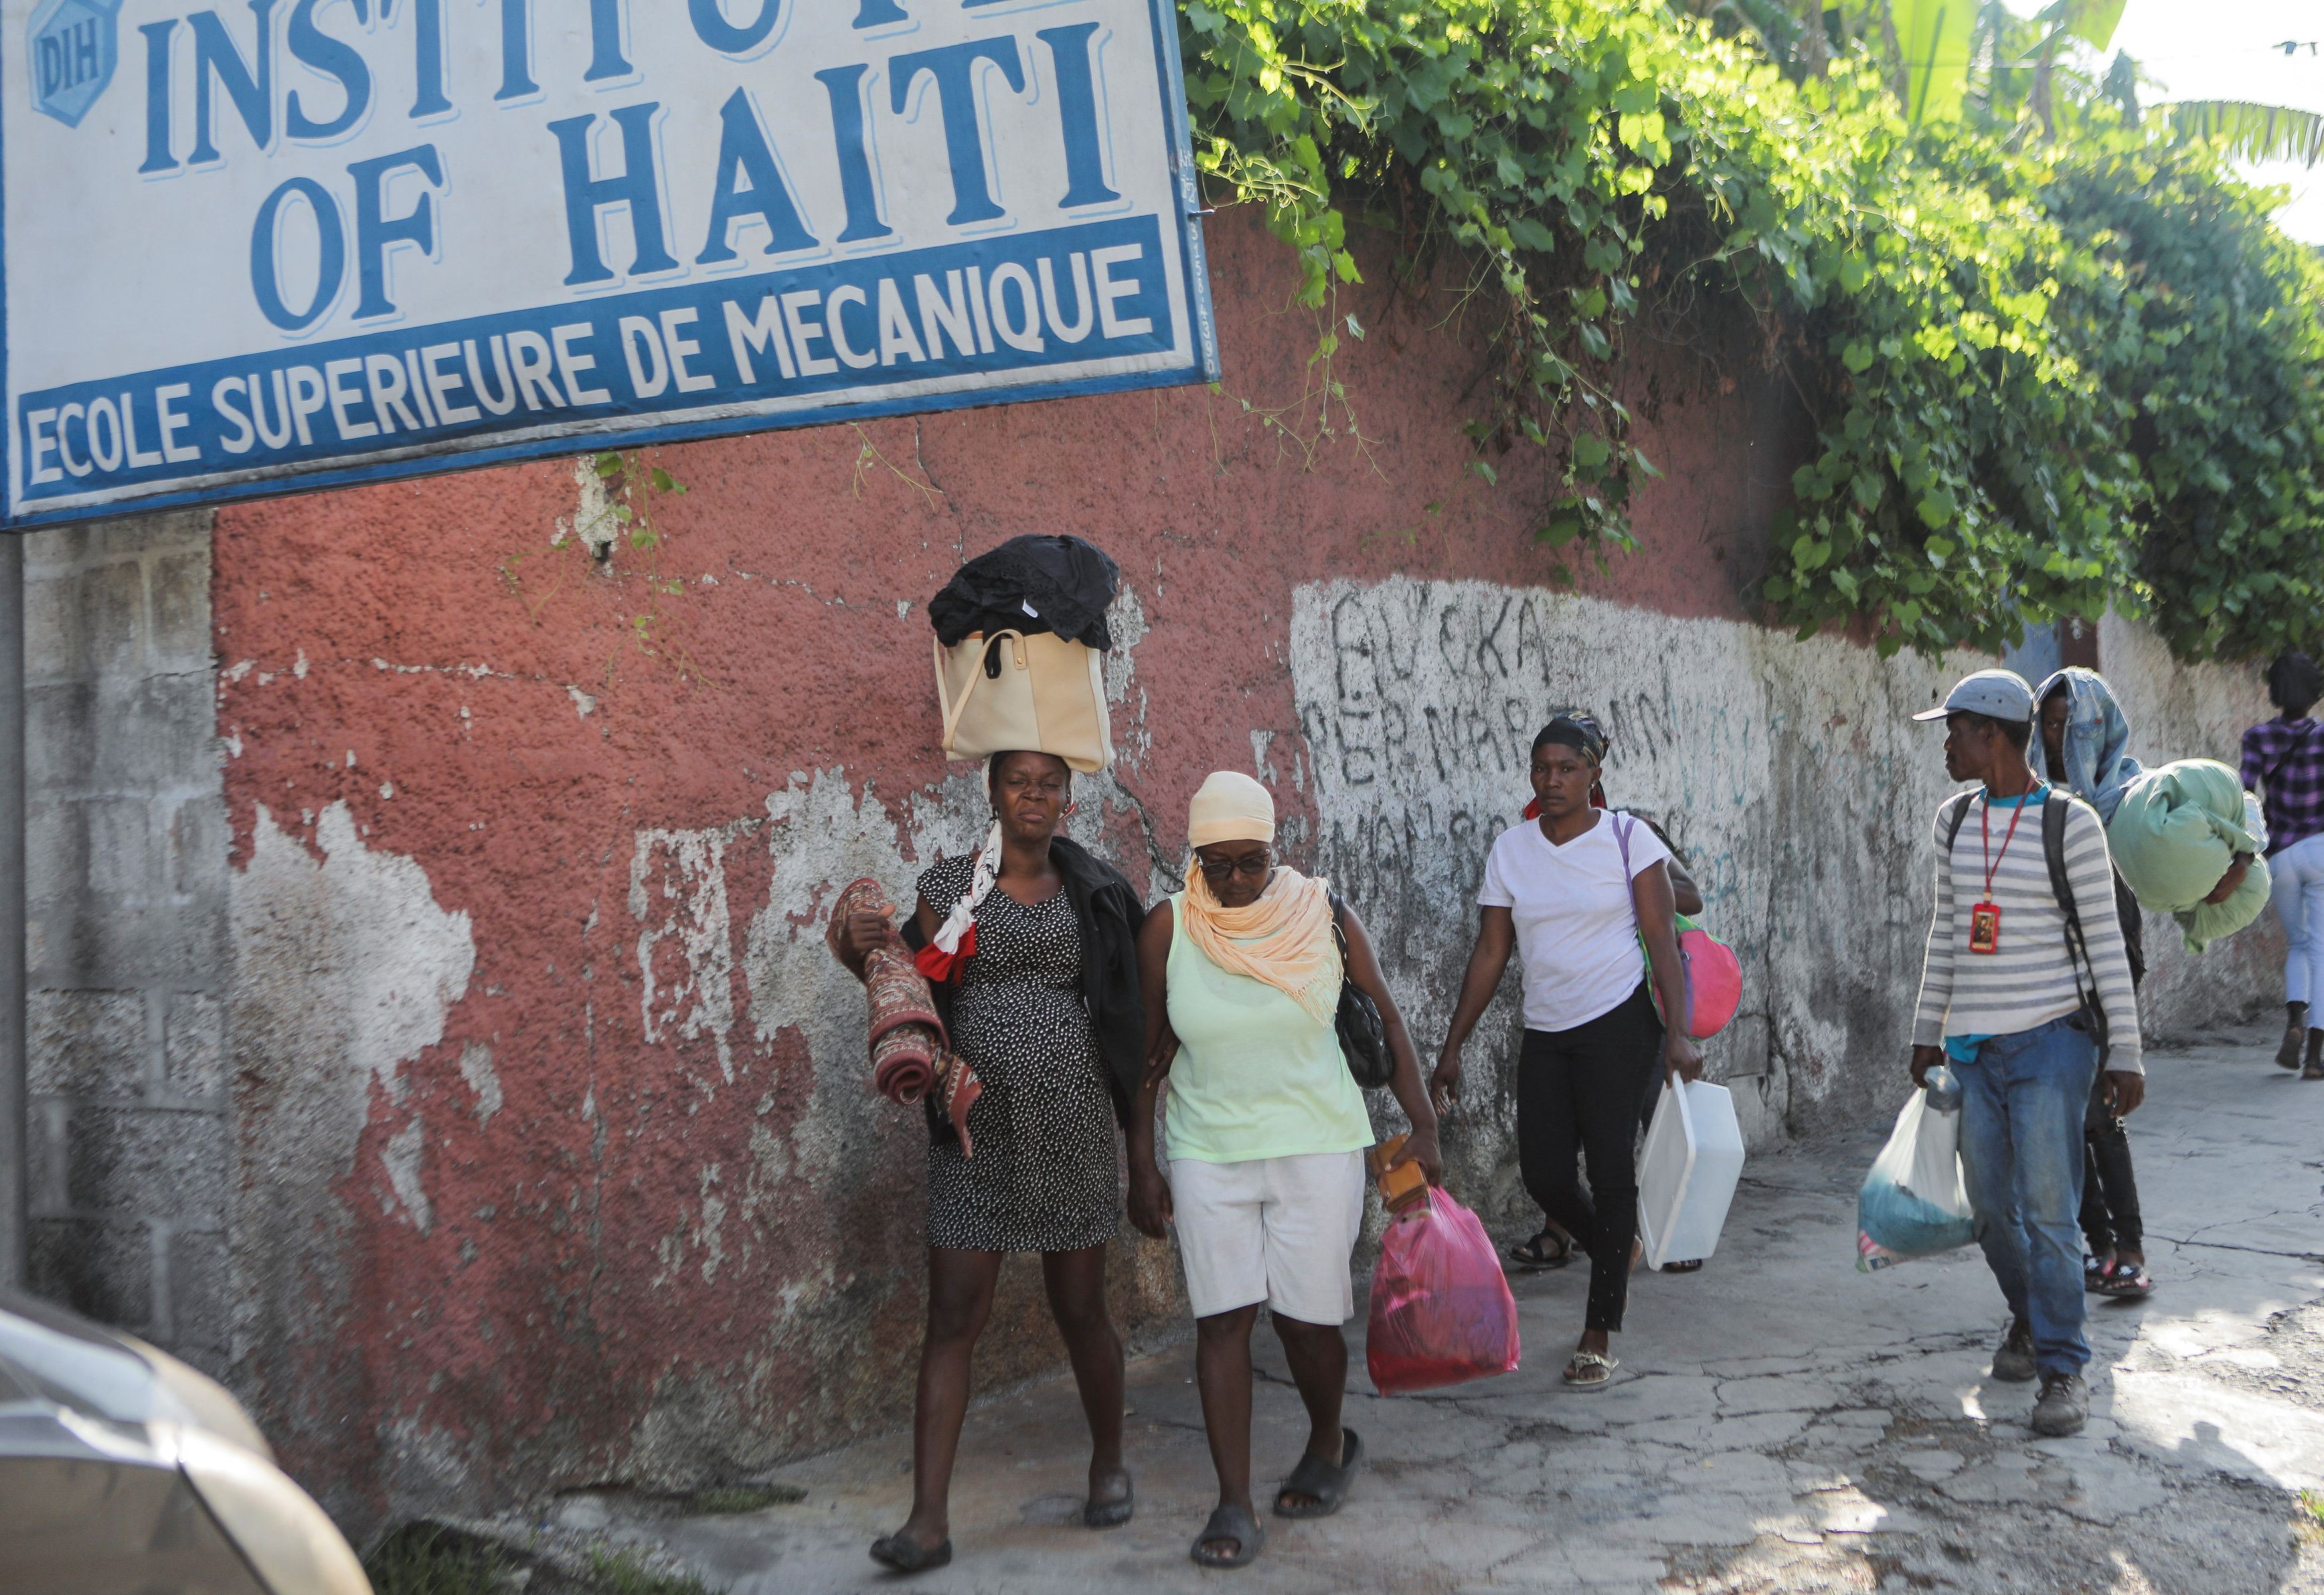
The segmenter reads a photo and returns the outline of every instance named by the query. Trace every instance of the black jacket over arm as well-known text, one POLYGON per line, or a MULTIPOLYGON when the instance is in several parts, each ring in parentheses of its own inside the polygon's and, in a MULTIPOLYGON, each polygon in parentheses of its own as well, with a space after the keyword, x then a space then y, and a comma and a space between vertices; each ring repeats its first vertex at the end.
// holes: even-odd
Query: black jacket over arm
MULTIPOLYGON (((1053 837, 1050 856, 1060 873, 1075 917, 1082 951, 1081 995, 1092 1022, 1120 1121, 1127 1124, 1142 1074, 1145 1021, 1135 939, 1147 910, 1125 876, 1068 838, 1053 837)), ((956 1132, 930 1100, 924 1102, 933 1139, 941 1145, 956 1141, 956 1132)), ((954 985, 931 983, 937 1013, 950 1034, 954 985)), ((926 943, 915 918, 903 928, 906 942, 917 951, 926 943)))

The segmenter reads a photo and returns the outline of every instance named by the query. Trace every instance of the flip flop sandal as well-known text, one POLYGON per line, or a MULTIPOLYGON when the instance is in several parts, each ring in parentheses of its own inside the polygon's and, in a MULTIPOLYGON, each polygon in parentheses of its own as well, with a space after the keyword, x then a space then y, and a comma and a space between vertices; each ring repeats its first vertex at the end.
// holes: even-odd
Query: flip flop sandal
POLYGON ((1668 1262, 1662 1266, 1661 1272, 1665 1274, 1681 1275, 1695 1273, 1703 1268, 1704 1261, 1700 1258, 1668 1262))
POLYGON ((1572 1260, 1572 1247, 1571 1241, 1555 1236, 1545 1229, 1526 1241, 1507 1248, 1506 1255, 1523 1268, 1531 1271, 1564 1268, 1572 1260), (1542 1244, 1547 1240, 1556 1240, 1558 1249, 1554 1253, 1547 1251, 1542 1244))
POLYGON ((1305 1454, 1277 1490, 1273 1510, 1277 1516, 1293 1520, 1325 1517, 1336 1513, 1364 1460, 1363 1445, 1354 1430, 1343 1427, 1342 1458, 1336 1465, 1311 1452, 1305 1454), (1314 1498, 1314 1506, 1286 1507, 1286 1496, 1301 1495, 1314 1498))
POLYGON ((2083 1278, 2086 1292, 2103 1294, 2112 1263, 2100 1261, 2096 1257, 2085 1255, 2083 1278))
POLYGON ((1265 1532, 1252 1514, 1241 1507, 1224 1504, 1215 1508, 1190 1549, 1191 1559, 1200 1567, 1224 1570, 1246 1567, 1257 1557, 1264 1544, 1265 1532), (1206 1546, 1215 1541, 1232 1541, 1238 1548, 1232 1554, 1223 1555, 1207 1551, 1206 1546))
POLYGON ((1085 1502, 1082 1516, 1084 1526, 1094 1530, 1122 1526, 1131 1520, 1135 1510, 1135 1486, 1124 1474, 1125 1492, 1119 1499, 1100 1501, 1093 1498, 1085 1502))
POLYGON ((883 1536, 873 1543, 869 1551, 872 1559, 898 1572, 908 1574, 941 1568, 948 1564, 954 1555, 949 1536, 935 1547, 923 1547, 899 1534, 883 1536))
POLYGON ((1568 1388, 1579 1390, 1594 1390, 1602 1388, 1610 1382, 1612 1373, 1619 1365, 1618 1360, 1600 1353, 1578 1351, 1572 1356, 1562 1376, 1568 1388))
POLYGON ((2143 1267, 2117 1261, 2110 1267, 2102 1281, 2097 1287, 2098 1293, 2111 1297, 2129 1299, 2142 1298, 2153 1294, 2154 1283, 2143 1267))

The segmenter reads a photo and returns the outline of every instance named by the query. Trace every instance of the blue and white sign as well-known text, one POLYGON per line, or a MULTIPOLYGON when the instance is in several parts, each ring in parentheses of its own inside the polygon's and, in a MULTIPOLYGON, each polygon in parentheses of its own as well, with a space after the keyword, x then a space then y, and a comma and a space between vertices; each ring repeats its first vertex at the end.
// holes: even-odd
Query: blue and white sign
POLYGON ((5 525, 70 521, 115 509, 214 501, 598 447, 975 404, 1215 380, 1217 363, 1170 0, 0 0, 0 243, 5 244, 5 525))

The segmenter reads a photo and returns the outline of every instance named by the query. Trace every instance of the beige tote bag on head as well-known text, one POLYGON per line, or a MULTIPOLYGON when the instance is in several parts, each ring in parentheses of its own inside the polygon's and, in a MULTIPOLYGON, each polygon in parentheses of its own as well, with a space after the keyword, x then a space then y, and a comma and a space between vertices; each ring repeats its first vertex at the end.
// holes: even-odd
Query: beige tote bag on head
POLYGON ((934 645, 938 698, 943 715, 943 752, 947 759, 981 760, 1001 751, 1023 750, 1055 754, 1078 772, 1093 773, 1108 767, 1113 756, 1100 655, 1085 645, 1048 633, 1006 631, 990 635, 973 633, 948 650, 938 641, 934 645))

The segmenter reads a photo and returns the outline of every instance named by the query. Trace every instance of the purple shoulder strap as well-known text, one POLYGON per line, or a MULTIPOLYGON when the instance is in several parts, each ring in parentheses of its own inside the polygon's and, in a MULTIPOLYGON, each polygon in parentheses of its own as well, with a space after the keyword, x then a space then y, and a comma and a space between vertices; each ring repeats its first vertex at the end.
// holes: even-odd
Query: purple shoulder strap
POLYGON ((1634 817, 1609 810, 1609 819, 1612 825, 1624 868, 1626 880, 1631 877, 1629 839, 1636 822, 1634 817))

